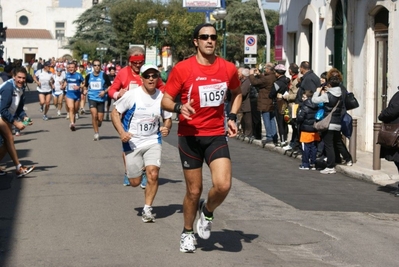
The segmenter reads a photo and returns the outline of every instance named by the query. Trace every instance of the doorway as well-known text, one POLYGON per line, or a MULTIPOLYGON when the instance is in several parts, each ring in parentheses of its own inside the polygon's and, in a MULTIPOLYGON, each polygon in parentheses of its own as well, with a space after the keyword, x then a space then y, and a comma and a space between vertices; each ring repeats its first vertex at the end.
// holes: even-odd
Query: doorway
POLYGON ((375 93, 376 105, 374 121, 377 122, 377 118, 381 111, 387 107, 387 95, 388 87, 387 89, 388 67, 388 29, 389 13, 387 9, 383 8, 374 16, 375 22, 374 28, 375 34, 375 56, 376 54, 375 63, 375 93))

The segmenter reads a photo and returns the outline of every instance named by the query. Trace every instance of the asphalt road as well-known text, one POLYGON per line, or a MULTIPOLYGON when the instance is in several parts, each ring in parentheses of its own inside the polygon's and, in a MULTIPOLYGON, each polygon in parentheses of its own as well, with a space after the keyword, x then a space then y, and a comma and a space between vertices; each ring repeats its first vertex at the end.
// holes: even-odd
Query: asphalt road
MULTIPOLYGON (((179 252, 179 239, 182 228, 182 203, 185 187, 176 146, 176 123, 172 134, 164 140, 162 165, 159 182, 160 186, 154 204, 157 221, 151 224, 143 224, 140 214, 144 201, 142 188, 122 187, 123 168, 119 139, 110 122, 105 122, 100 131, 100 141, 94 141, 90 115, 85 115, 77 121, 77 132, 70 132, 66 119, 56 117, 55 109, 50 111, 50 121, 43 121, 39 112, 36 93, 31 91, 28 95, 27 111, 34 121, 15 141, 20 159, 25 164, 36 164, 36 170, 23 179, 15 179, 12 163, 6 158, 2 163, 7 165, 8 174, 0 178, 0 266, 242 266, 398 266, 397 253, 399 234, 397 204, 399 200, 388 193, 389 188, 383 188, 337 174, 325 176, 313 171, 302 171, 298 169, 299 161, 234 139, 230 140, 230 150, 233 161, 233 186, 227 199, 215 212, 215 218, 211 239, 205 240, 197 239, 197 252, 189 255, 179 252)), ((211 187, 209 169, 204 167, 204 193, 211 187)))
MULTIPOLYGON (((394 198, 391 193, 392 187, 384 187, 351 178, 339 173, 331 175, 323 175, 316 171, 309 171, 299 170, 300 160, 264 149, 256 145, 241 141, 234 138, 229 138, 229 146, 233 168, 233 176, 238 179, 287 204, 301 210, 317 211, 360 212, 368 212, 399 213, 399 198, 394 198)), ((177 136, 174 132, 178 129, 176 124, 173 133, 164 140, 177 148, 177 136)))

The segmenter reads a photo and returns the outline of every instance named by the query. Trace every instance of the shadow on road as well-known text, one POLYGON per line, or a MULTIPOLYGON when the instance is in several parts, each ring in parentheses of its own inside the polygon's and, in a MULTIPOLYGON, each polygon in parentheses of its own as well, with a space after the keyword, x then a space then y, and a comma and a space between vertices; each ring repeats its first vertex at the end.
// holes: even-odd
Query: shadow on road
POLYGON ((259 235, 253 234, 245 234, 244 232, 236 230, 232 230, 222 229, 222 231, 213 231, 209 239, 205 240, 201 239, 202 238, 197 237, 197 249, 201 249, 203 251, 212 251, 216 250, 230 252, 239 252, 243 249, 242 242, 251 243, 255 239, 259 237, 259 235))

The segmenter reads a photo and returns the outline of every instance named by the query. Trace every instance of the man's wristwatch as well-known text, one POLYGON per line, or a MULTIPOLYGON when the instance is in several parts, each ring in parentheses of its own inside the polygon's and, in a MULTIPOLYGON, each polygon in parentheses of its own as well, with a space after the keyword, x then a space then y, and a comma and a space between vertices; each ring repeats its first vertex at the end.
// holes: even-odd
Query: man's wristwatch
POLYGON ((180 114, 181 112, 181 110, 183 106, 181 103, 176 103, 174 107, 174 112, 180 114))

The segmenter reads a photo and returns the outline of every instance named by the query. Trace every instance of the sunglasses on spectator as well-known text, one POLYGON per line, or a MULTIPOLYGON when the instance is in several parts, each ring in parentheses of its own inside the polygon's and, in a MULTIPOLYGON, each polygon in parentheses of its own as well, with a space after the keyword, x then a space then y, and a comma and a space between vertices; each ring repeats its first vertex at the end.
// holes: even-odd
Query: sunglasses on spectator
POLYGON ((210 37, 212 41, 218 40, 217 39, 217 35, 215 34, 210 35, 208 34, 200 34, 202 35, 198 35, 198 39, 202 40, 206 40, 205 41, 209 39, 210 37))
POLYGON ((153 74, 142 74, 142 77, 145 79, 151 79, 149 78, 157 79, 159 76, 159 74, 155 73, 153 74))
POLYGON ((93 64, 94 67, 98 66, 102 66, 99 64, 93 64))

